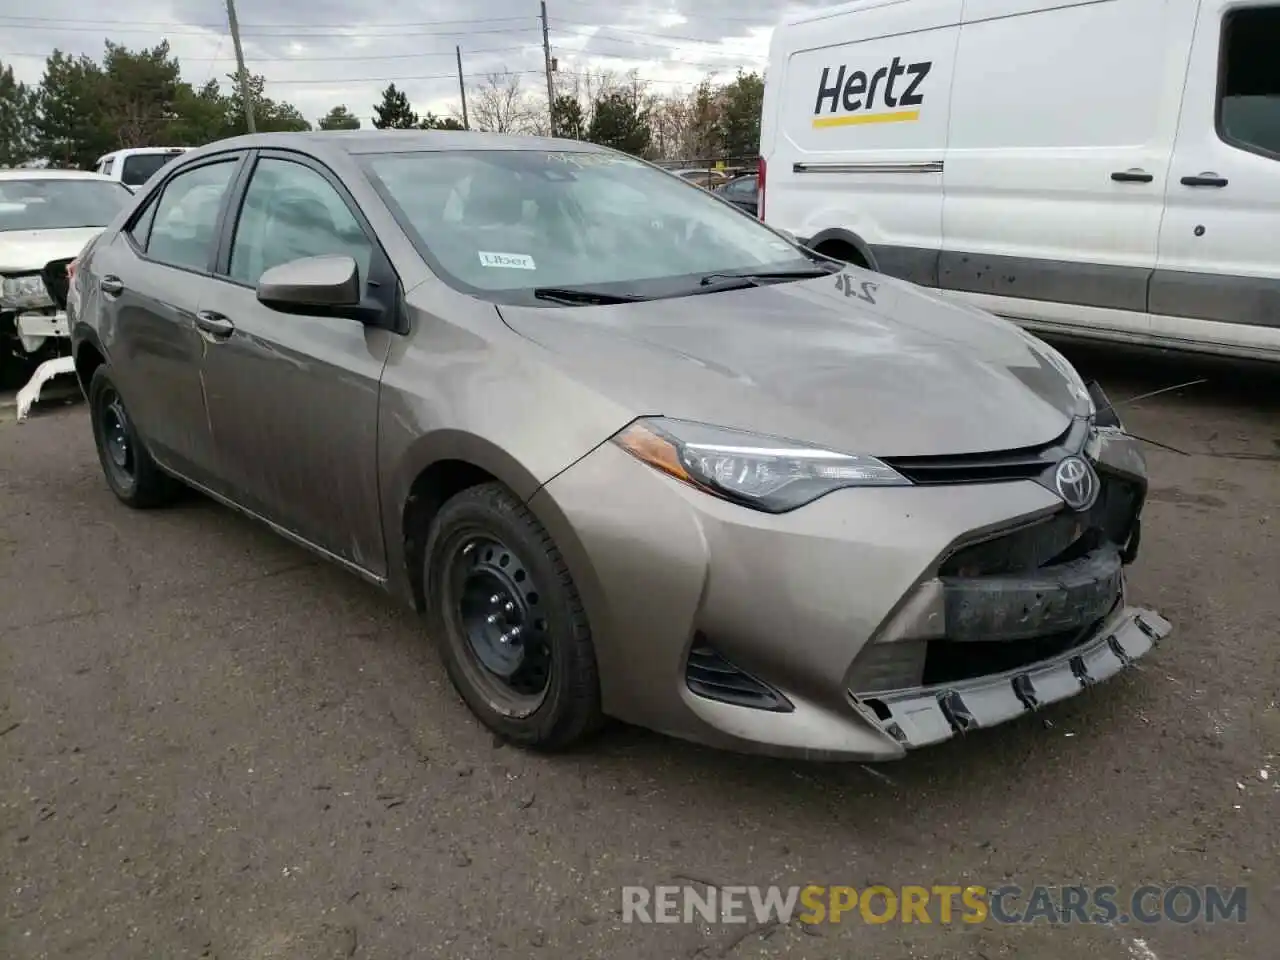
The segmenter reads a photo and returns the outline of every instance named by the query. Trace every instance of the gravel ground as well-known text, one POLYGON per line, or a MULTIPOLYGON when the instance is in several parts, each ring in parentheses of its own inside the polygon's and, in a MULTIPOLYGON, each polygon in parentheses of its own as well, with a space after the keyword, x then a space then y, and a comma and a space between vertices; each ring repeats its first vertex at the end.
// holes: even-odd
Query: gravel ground
POLYGON ((1176 633, 1136 669, 1058 708, 870 770, 856 765, 815 766, 725 755, 618 726, 575 755, 547 759, 495 744, 453 694, 415 619, 368 586, 198 497, 166 512, 132 513, 115 504, 99 474, 82 405, 51 407, 21 426, 0 402, 0 958, 327 960, 331 958, 711 958, 715 957, 1216 960, 1275 956, 1280 840, 1280 629, 1280 374, 1077 347, 1067 352, 1117 399, 1205 375, 1212 382, 1123 407, 1131 429, 1183 453, 1151 447, 1152 488, 1142 555, 1130 574, 1134 598, 1173 620, 1176 633), (1123 892, 1143 883, 1248 886, 1245 924, 1065 925, 925 924, 635 925, 621 920, 621 886, 690 882, 725 884, 1116 885, 1123 892))

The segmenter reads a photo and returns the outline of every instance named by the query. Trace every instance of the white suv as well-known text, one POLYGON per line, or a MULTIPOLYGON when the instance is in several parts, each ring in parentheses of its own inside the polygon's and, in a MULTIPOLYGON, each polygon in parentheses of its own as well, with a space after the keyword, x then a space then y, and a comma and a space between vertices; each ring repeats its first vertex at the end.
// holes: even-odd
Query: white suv
POLYGON ((135 191, 167 163, 191 149, 187 147, 147 147, 121 149, 105 155, 97 160, 96 172, 121 182, 131 190, 135 191))

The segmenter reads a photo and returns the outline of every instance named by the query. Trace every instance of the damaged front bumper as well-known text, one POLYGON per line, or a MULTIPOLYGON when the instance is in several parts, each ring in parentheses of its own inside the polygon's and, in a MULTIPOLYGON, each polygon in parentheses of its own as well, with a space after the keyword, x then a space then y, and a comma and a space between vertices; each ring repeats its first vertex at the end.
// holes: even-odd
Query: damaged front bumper
POLYGON ((57 376, 74 373, 74 361, 70 354, 69 326, 66 312, 58 311, 53 313, 37 312, 18 313, 12 322, 18 349, 14 349, 14 354, 20 356, 24 354, 30 357, 49 355, 37 364, 23 387, 18 391, 16 399, 16 416, 19 421, 26 419, 32 407, 38 400, 44 385, 57 376))
POLYGON ((1171 632, 1171 624, 1152 610, 1126 607, 1107 620, 1091 640, 1057 657, 1023 668, 926 689, 917 688, 866 696, 850 695, 851 702, 864 718, 907 750, 928 746, 974 730, 991 727, 1069 697, 1122 671, 1148 652, 1171 632))

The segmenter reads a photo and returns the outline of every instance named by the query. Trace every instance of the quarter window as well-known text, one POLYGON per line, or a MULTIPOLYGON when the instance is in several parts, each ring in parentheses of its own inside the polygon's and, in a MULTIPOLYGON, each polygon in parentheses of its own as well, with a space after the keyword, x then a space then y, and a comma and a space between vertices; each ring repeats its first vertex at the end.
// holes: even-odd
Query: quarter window
POLYGON ((1224 140, 1240 148, 1280 159, 1280 55, 1280 6, 1237 9, 1228 14, 1223 24, 1223 49, 1219 106, 1219 131, 1224 140))
POLYGON ((231 279, 255 287, 263 273, 270 268, 298 259, 322 255, 347 254, 356 261, 362 282, 367 280, 372 251, 371 244, 349 207, 331 184, 315 170, 294 162, 268 157, 259 161, 246 191, 233 242, 229 272, 231 279))
POLYGON ((222 202, 236 169, 237 161, 228 160, 202 166, 180 173, 169 182, 155 207, 155 213, 146 247, 148 256, 163 263, 202 271, 207 269, 215 244, 218 215, 222 202))

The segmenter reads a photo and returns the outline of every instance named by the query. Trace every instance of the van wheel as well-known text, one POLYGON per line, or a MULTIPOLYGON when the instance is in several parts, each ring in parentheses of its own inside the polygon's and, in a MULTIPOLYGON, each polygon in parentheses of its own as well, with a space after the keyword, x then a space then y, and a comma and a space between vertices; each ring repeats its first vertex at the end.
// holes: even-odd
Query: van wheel
POLYGON ((869 265, 857 249, 850 244, 838 241, 829 241, 818 246, 815 251, 828 257, 869 270, 869 265))

